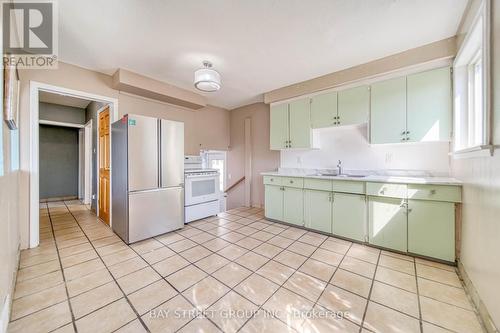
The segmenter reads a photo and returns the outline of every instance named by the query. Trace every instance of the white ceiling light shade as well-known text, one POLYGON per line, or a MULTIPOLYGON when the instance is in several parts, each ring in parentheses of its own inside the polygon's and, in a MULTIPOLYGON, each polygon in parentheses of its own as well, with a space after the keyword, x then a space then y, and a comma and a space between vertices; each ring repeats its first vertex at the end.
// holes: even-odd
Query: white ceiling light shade
POLYGON ((194 80, 194 84, 196 88, 202 91, 207 92, 213 92, 218 91, 221 87, 221 83, 220 74, 216 70, 212 69, 212 64, 207 61, 203 61, 203 67, 195 71, 194 80))

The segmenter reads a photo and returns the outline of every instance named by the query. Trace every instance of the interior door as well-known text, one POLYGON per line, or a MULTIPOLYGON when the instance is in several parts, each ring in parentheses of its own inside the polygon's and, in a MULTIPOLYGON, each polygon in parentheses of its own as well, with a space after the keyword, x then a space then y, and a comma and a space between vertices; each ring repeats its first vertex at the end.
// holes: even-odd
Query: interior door
POLYGON ((98 200, 99 204, 99 216, 105 223, 109 225, 110 205, 110 112, 108 107, 99 114, 99 196, 98 200))
POLYGON ((397 143, 406 141, 406 77, 403 77, 376 83, 371 86, 371 120, 370 135, 372 144, 397 143))
POLYGON ((133 115, 128 115, 128 157, 129 179, 128 178, 129 191, 135 191, 148 190, 158 188, 159 183, 158 164, 158 120, 155 118, 133 115))
POLYGON ((162 119, 160 123, 161 131, 161 187, 178 187, 184 185, 184 124, 181 122, 166 120, 162 119))

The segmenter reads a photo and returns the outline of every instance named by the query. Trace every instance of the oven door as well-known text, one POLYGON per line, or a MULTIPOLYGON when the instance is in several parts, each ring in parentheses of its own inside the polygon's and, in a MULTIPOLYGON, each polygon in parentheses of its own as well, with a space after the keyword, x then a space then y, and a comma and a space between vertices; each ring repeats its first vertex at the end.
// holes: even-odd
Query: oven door
POLYGON ((219 175, 205 175, 187 174, 185 182, 185 205, 188 206, 207 202, 217 200, 219 200, 220 193, 219 192, 219 175))

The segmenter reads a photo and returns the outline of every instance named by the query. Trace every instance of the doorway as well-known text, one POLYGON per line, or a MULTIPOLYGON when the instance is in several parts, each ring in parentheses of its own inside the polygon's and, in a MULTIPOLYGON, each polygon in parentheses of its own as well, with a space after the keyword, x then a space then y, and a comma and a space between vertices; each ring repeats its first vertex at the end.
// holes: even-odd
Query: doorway
MULTIPOLYGON (((118 118, 118 101, 117 99, 51 85, 33 81, 30 81, 30 129, 29 154, 30 158, 29 167, 30 182, 29 183, 30 192, 29 221, 29 248, 37 247, 39 243, 39 223, 40 181, 40 144, 39 140, 40 124, 40 120, 44 121, 40 116, 40 99, 46 93, 52 94, 58 98, 73 98, 90 101, 99 107, 95 107, 96 115, 106 106, 108 110, 108 120, 111 122, 118 118)), ((92 123, 84 122, 76 127, 77 131, 84 128, 84 132, 91 133, 92 148, 88 149, 84 149, 89 160, 76 166, 86 175, 90 174, 90 179, 85 177, 81 178, 77 177, 76 181, 87 188, 87 190, 77 191, 76 196, 84 202, 88 201, 90 195, 90 201, 98 216, 99 216, 99 209, 97 209, 100 198, 97 183, 98 181, 99 171, 97 163, 99 158, 98 153, 98 120, 96 117, 92 123), (85 165, 92 165, 91 171, 85 169, 85 165), (88 190, 87 184, 89 183, 92 190, 88 190), (82 196, 78 194, 87 193, 82 196)), ((45 120, 47 123, 41 125, 56 126, 60 126, 65 121, 57 120, 45 120)), ((107 220, 112 226, 112 212, 108 203, 106 213, 107 213, 107 220)), ((109 174, 111 171, 111 161, 108 159, 106 167, 109 174)), ((88 140, 84 134, 83 145, 88 140)), ((111 192, 108 195, 108 202, 111 200, 111 192)), ((79 149, 75 154, 79 156, 79 149)), ((65 127, 74 127, 74 124, 65 127)))
POLYGON ((227 164, 226 155, 227 155, 225 151, 206 151, 202 154, 204 154, 204 159, 206 163, 207 168, 212 169, 218 169, 220 176, 219 181, 220 195, 221 193, 220 202, 220 211, 222 212, 226 211, 226 192, 225 194, 226 186, 226 182, 227 164))

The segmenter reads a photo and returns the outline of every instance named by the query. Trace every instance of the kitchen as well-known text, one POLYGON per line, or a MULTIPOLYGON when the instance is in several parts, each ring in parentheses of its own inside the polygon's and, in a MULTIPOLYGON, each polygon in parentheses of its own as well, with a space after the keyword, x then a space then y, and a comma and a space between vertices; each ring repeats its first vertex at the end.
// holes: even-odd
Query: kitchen
POLYGON ((500 318, 495 281, 500 275, 495 259, 498 248, 498 125, 498 35, 500 8, 494 0, 417 2, 380 0, 369 3, 317 2, 313 11, 308 3, 272 4, 219 4, 203 9, 191 2, 152 4, 149 10, 127 0, 119 13, 112 1, 105 1, 96 17, 81 17, 92 5, 59 1, 59 60, 57 69, 17 69, 19 92, 18 117, 3 128, 4 157, 2 208, 6 207, 5 277, 1 285, 1 332, 71 331, 76 332, 255 332, 496 332, 500 318), (86 207, 79 198, 40 201, 38 182, 38 96, 48 93, 107 103, 109 110, 109 139, 96 138, 98 147, 92 156, 97 166, 96 177, 109 170, 110 179, 91 186, 92 203, 86 207), (153 36, 158 26, 172 45, 153 45, 141 37, 146 30, 153 36), (128 24, 136 14, 145 31, 132 31, 128 24), (134 58, 137 46, 148 50, 141 57, 150 63, 134 58), (113 45, 112 31, 128 36, 113 45), (101 206, 109 208, 109 226, 100 211, 101 206), (19 136, 19 156, 13 144, 16 131, 19 136), (208 14, 215 23, 209 28, 203 25, 208 14), (199 29, 212 32, 201 39, 199 29), (14 193, 15 203, 4 192, 14 193), (286 24, 292 17, 298 26, 286 24))

